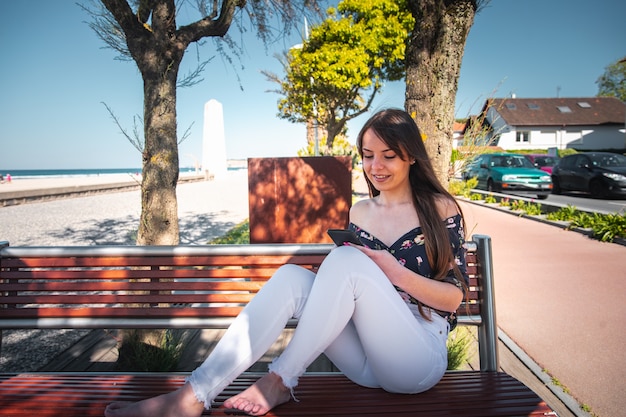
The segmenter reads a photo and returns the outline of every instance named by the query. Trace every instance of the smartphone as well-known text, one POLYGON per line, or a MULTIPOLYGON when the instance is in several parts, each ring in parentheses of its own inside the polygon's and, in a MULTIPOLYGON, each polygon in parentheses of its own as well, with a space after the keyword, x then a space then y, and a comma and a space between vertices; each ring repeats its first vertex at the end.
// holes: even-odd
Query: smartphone
POLYGON ((348 242, 357 245, 363 246, 363 244, 358 237, 353 231, 345 229, 328 229, 327 233, 333 241, 337 246, 343 246, 345 242, 348 242))

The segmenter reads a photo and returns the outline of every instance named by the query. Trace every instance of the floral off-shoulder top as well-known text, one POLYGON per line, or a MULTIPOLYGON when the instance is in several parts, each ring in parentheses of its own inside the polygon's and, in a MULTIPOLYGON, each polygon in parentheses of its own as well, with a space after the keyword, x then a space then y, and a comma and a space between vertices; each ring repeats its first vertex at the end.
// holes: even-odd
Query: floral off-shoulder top
MULTIPOLYGON (((427 258, 425 247, 425 239, 420 226, 409 231, 390 246, 387 245, 371 234, 353 223, 349 223, 349 229, 354 231, 359 237, 363 244, 373 249, 388 251, 404 266, 412 271, 429 278, 433 278, 433 272, 427 258)), ((461 215, 457 214, 444 220, 449 233, 454 259, 464 277, 466 286, 470 284, 466 271, 465 256, 465 249, 463 245, 465 237, 461 215)), ((464 291, 464 287, 454 274, 451 268, 442 281, 452 284, 464 291)), ((446 312, 432 309, 450 322, 450 330, 456 326, 456 312, 446 312)), ((417 305, 418 301, 400 288, 395 288, 406 302, 417 305)))

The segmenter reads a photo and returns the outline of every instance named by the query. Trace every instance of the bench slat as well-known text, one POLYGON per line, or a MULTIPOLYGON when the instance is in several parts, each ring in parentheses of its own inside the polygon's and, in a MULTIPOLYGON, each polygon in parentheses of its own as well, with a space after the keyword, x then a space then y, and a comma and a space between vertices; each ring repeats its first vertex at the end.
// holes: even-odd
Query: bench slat
POLYGON ((132 308, 128 307, 112 308, 111 309, 82 307, 78 308, 25 308, 17 310, 11 310, 3 311, 3 315, 5 319, 16 318, 61 318, 65 317, 72 318, 98 318, 103 317, 136 318, 155 319, 153 318, 206 317, 234 317, 242 310, 241 306, 226 307, 222 306, 200 307, 195 306, 188 308, 169 307, 157 308, 132 308))
POLYGON ((201 281, 179 281, 174 284, 168 281, 153 281, 131 282, 110 281, 52 282, 31 282, 11 283, 3 284, 2 287, 5 291, 40 293, 51 292, 75 292, 98 291, 112 292, 113 291, 172 291, 174 285, 176 291, 257 291, 263 286, 264 282, 254 281, 220 280, 213 280, 211 281, 203 280, 201 281))
POLYGON ((43 268, 92 267, 115 267, 121 265, 131 267, 154 266, 165 266, 172 267, 193 265, 238 266, 276 267, 288 263, 303 265, 318 265, 326 255, 207 255, 205 256, 163 256, 157 257, 143 256, 116 256, 112 257, 100 256, 70 257, 63 256, 55 257, 5 257, 2 262, 3 267, 14 268, 43 268))
MULTIPOLYGON (((503 373, 491 372, 448 372, 436 387, 424 393, 413 395, 391 394, 378 389, 370 389, 358 386, 339 374, 304 374, 295 393, 300 402, 291 402, 283 405, 266 415, 271 417, 278 416, 381 416, 392 415, 396 417, 439 416, 487 417, 492 416, 543 416, 551 410, 539 397, 514 378, 503 373)), ((53 416, 76 417, 102 416, 104 407, 112 401, 135 401, 170 391, 182 385, 185 375, 159 374, 137 374, 129 375, 101 374, 61 375, 47 374, 25 375, 0 375, 0 416, 53 416)), ((227 416, 229 412, 219 406, 226 398, 243 390, 258 378, 259 374, 245 374, 234 382, 217 398, 215 407, 204 415, 227 416)))

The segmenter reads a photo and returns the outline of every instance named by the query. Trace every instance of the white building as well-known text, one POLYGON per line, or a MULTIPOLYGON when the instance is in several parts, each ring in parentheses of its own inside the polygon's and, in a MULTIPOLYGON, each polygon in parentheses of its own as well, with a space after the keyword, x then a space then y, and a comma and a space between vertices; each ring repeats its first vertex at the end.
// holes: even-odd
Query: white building
POLYGON ((489 126, 490 144, 507 150, 546 149, 555 147, 559 149, 573 148, 579 151, 596 151, 605 150, 626 152, 626 135, 625 131, 626 115, 626 105, 616 98, 610 97, 591 97, 589 98, 508 98, 487 100, 478 119, 483 121, 489 126))
POLYGON ((203 138, 202 159, 202 171, 207 178, 221 176, 227 172, 227 162, 222 104, 216 100, 212 99, 205 103, 204 110, 203 138))

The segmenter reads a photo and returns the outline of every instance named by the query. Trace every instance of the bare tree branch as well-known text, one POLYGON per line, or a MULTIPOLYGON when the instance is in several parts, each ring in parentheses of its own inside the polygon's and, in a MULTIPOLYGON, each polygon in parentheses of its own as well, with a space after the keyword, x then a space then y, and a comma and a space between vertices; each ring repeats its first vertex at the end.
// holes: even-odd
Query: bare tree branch
POLYGON ((122 126, 118 117, 114 113, 110 107, 104 102, 101 103, 105 106, 111 117, 122 133, 133 146, 142 154, 145 146, 145 142, 142 135, 139 132, 137 120, 138 118, 142 122, 141 118, 138 116, 133 116, 133 136, 129 135, 125 129, 122 126))

